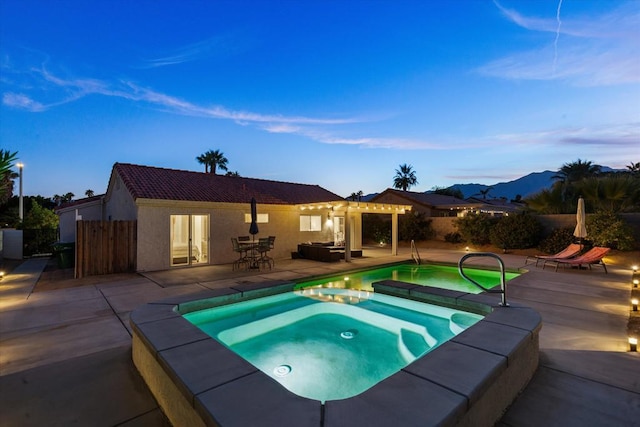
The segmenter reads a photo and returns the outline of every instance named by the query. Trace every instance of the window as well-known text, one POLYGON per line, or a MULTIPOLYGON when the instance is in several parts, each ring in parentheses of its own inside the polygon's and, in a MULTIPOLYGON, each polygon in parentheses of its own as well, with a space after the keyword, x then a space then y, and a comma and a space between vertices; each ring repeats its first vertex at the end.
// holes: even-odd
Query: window
MULTIPOLYGON (((269 223, 269 214, 267 213, 258 213, 257 216, 257 223, 269 223)), ((245 223, 251 223, 251 214, 245 214, 245 223)))
POLYGON ((300 215, 300 231, 321 231, 322 216, 318 215, 300 215))

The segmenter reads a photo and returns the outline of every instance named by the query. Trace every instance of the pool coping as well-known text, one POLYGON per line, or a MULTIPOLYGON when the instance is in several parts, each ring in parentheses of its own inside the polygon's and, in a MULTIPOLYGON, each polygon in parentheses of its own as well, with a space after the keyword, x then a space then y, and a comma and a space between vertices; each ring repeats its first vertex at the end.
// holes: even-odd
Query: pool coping
POLYGON ((228 288, 206 291, 193 295, 168 298, 139 307, 131 313, 130 320, 133 332, 133 362, 173 425, 239 425, 320 426, 345 425, 493 425, 531 379, 538 365, 540 315, 531 308, 515 304, 508 307, 499 307, 499 297, 485 293, 476 294, 425 287, 400 281, 387 280, 372 284, 376 292, 483 314, 485 318, 442 345, 361 394, 347 399, 322 402, 297 396, 182 317, 184 313, 295 290, 296 282, 272 281, 238 284, 228 288))

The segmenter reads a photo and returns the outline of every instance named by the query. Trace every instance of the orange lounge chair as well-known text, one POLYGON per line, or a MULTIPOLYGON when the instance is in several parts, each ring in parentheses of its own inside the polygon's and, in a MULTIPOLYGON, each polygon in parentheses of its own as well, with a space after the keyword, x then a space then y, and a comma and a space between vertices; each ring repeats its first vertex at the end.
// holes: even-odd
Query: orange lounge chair
POLYGON ((607 272, 606 266, 603 261, 604 256, 610 251, 610 248, 602 247, 594 247, 579 257, 567 259, 548 259, 544 261, 543 269, 549 263, 555 263, 556 267, 555 271, 557 271, 559 265, 570 265, 579 267, 584 264, 589 266, 590 270, 592 265, 602 265, 606 274, 607 272))
POLYGON ((535 264, 537 268, 539 262, 542 261, 552 259, 567 259, 572 258, 578 255, 581 250, 581 245, 572 243, 564 249, 554 255, 542 255, 528 256, 525 261, 526 266, 530 260, 532 263, 535 259, 535 264))

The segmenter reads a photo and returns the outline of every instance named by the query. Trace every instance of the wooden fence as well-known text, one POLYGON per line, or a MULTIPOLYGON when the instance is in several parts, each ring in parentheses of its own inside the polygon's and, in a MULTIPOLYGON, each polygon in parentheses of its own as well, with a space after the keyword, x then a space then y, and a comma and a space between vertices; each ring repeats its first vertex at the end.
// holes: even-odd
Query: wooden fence
POLYGON ((137 221, 76 221, 76 252, 75 277, 79 278, 87 276, 117 273, 136 272, 137 232, 137 221))

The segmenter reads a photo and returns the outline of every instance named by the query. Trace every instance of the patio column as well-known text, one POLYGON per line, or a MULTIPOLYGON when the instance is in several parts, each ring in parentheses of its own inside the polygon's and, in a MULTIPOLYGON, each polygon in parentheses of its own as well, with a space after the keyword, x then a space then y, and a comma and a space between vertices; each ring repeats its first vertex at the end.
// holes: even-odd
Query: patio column
POLYGON ((399 213, 396 212, 392 213, 392 255, 396 256, 397 254, 398 256, 398 214, 399 213))
POLYGON ((347 208, 345 212, 345 262, 351 262, 351 224, 349 208, 347 208))

